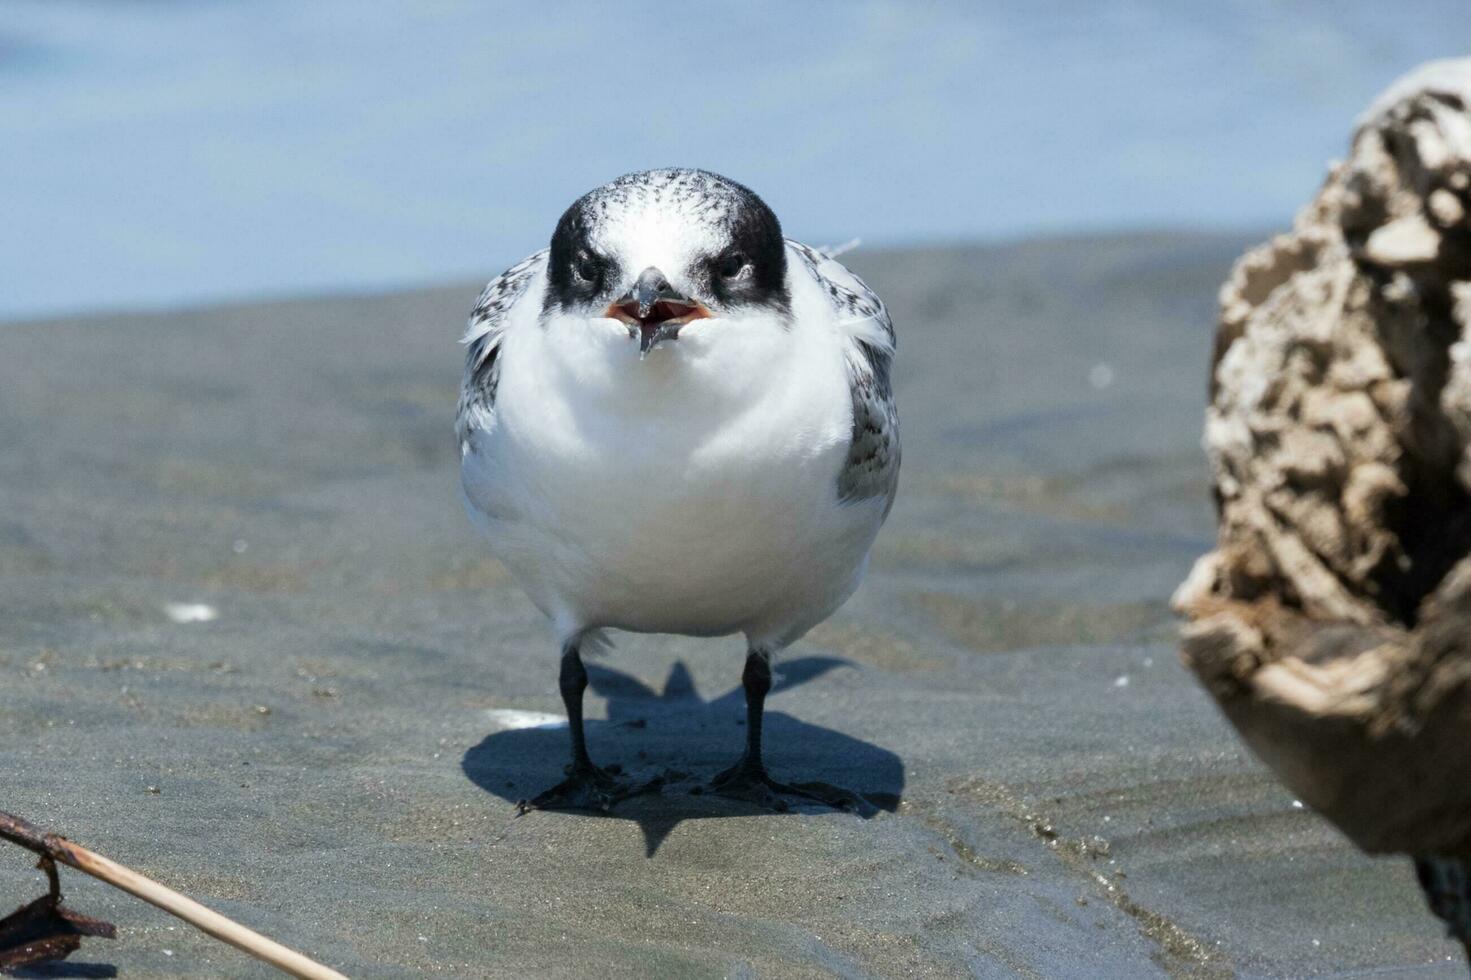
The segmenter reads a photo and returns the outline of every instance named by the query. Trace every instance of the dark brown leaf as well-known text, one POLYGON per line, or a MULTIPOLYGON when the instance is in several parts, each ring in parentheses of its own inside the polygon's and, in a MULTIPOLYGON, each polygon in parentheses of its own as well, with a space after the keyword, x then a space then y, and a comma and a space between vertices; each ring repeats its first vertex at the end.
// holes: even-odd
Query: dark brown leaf
POLYGON ((47 894, 21 907, 0 921, 0 970, 9 971, 36 964, 64 959, 79 948, 82 936, 115 937, 115 928, 112 924, 76 913, 62 906, 58 879, 54 865, 49 857, 43 857, 41 867, 47 874, 51 886, 47 894))

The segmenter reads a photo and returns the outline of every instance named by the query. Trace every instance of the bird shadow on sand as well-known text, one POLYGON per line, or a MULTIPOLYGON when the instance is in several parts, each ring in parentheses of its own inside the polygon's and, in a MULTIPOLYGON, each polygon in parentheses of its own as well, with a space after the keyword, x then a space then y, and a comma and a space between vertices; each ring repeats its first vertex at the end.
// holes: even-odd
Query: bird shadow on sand
MULTIPOLYGON (((647 856, 653 856, 664 839, 684 820, 715 819, 773 812, 755 805, 709 794, 703 790, 710 778, 739 758, 744 742, 745 698, 740 685, 708 702, 697 692, 687 666, 677 661, 658 694, 630 675, 596 663, 587 663, 591 689, 607 701, 607 719, 585 722, 589 751, 600 765, 618 764, 637 781, 662 780, 659 792, 622 801, 610 811, 588 815, 636 822, 642 831, 647 856)), ((767 766, 775 778, 793 782, 822 779, 844 786, 859 799, 852 813, 864 819, 898 808, 904 783, 904 762, 893 752, 833 730, 801 721, 774 708, 768 699, 763 732, 767 766)), ((513 805, 559 781, 568 755, 568 731, 563 725, 495 731, 465 753, 461 768, 475 785, 513 805)), ((780 663, 771 695, 777 695, 849 662, 838 658, 813 656, 780 663)), ((828 808, 792 799, 790 812, 823 812, 828 808)))

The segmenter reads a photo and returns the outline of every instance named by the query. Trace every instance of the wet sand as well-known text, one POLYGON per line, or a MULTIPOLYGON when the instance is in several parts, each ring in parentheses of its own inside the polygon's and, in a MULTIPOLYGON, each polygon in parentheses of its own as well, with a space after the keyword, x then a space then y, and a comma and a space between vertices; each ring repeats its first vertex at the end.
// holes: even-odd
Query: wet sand
MULTIPOLYGON (((891 305, 901 334, 897 378, 906 446, 901 495, 858 597, 789 652, 771 708, 770 762, 778 777, 827 780, 865 793, 870 812, 768 814, 687 791, 732 760, 740 748, 740 641, 617 635, 617 649, 593 668, 589 740, 598 759, 674 781, 664 795, 627 802, 610 817, 536 813, 517 819, 512 803, 558 778, 566 732, 516 726, 559 711, 555 652, 536 613, 474 537, 458 503, 451 421, 459 374, 458 332, 479 283, 412 293, 0 326, 0 807, 72 836, 354 976, 1139 976, 1464 975, 1459 955, 1424 908, 1406 862, 1361 857, 1250 759, 1177 661, 1167 597, 1214 535, 1199 429, 1216 288, 1246 238, 1157 235, 851 256, 891 305), (208 605, 216 619, 175 623, 170 603, 208 605)), ((118 941, 89 940, 75 960, 124 977, 267 976, 268 970, 140 903, 72 873, 63 882, 75 908, 119 923, 118 941)), ((14 906, 42 891, 24 853, 0 850, 0 899, 14 906)))

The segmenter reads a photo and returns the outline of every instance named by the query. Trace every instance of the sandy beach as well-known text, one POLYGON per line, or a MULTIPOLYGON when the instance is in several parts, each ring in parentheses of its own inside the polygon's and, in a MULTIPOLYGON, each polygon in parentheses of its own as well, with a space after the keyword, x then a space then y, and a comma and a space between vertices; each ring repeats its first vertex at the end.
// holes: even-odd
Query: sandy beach
MULTIPOLYGON (((1217 288, 1248 237, 1160 234, 885 253, 861 250, 846 259, 887 299, 900 334, 896 379, 906 446, 900 496, 859 595, 789 652, 769 705, 768 758, 777 777, 826 780, 864 793, 870 811, 769 814, 688 790, 732 761, 741 748, 740 641, 616 635, 617 650, 592 664, 589 740, 599 760, 672 780, 663 795, 626 802, 608 817, 540 812, 517 818, 514 803, 558 778, 566 731, 522 726, 559 712, 555 649, 537 613, 475 537, 459 503, 452 419, 461 366, 457 337, 480 281, 425 291, 0 325, 0 807, 72 837, 353 976, 740 977, 1465 976, 1461 953, 1426 911, 1407 860, 1362 857, 1251 759, 1178 660, 1168 596, 1215 535, 1200 429, 1217 288)), ((68 873, 69 904, 119 924, 118 941, 88 940, 72 962, 32 976, 269 976, 269 970, 137 901, 68 873)), ((3 912, 43 891, 26 853, 0 850, 3 912)))

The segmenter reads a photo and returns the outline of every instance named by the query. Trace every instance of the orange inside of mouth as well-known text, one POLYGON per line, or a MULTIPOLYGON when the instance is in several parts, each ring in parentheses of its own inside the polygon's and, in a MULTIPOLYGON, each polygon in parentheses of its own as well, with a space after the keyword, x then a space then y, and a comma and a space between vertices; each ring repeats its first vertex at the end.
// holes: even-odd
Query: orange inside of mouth
POLYGON ((609 305, 606 315, 630 325, 638 324, 644 330, 651 329, 664 324, 674 325, 687 323, 694 320, 711 317, 709 311, 699 302, 689 302, 662 300, 653 305, 646 316, 639 317, 636 303, 629 301, 609 305))

